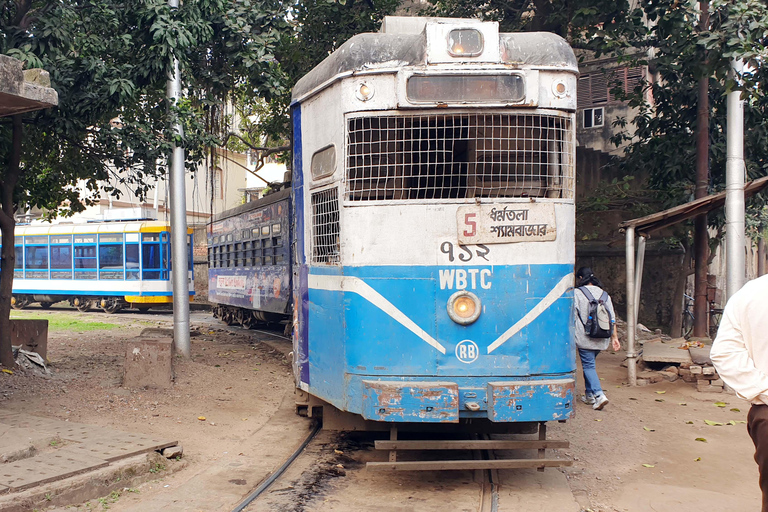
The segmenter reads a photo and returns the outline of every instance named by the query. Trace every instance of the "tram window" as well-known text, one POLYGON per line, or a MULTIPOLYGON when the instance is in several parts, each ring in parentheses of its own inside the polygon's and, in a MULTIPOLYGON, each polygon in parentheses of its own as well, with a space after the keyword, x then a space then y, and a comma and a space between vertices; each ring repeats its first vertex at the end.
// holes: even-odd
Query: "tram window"
POLYGON ((23 269, 24 266, 23 247, 17 245, 16 247, 15 245, 15 263, 14 268, 17 269, 23 269))
POLYGON ((272 246, 272 239, 268 238, 263 240, 263 247, 267 248, 272 246))
POLYGON ((76 245, 74 249, 74 265, 75 269, 95 269, 97 265, 96 246, 94 245, 82 245, 78 246, 76 245))
POLYGON ((338 191, 335 187, 311 194, 312 218, 312 262, 331 264, 339 262, 340 254, 339 236, 340 232, 338 191))
POLYGON ((250 231, 246 229, 244 230, 241 232, 242 239, 249 239, 250 237, 250 231))
POLYGON ((25 256, 24 261, 26 270, 48 270, 48 248, 45 246, 31 246, 27 245, 25 248, 25 256))
POLYGON ((281 225, 279 224, 273 224, 272 227, 272 234, 275 235, 279 235, 281 232, 281 225))
POLYGON ((273 237, 272 241, 272 245, 275 247, 282 247, 282 237, 273 237))
POLYGON ((367 117, 350 119, 347 133, 348 147, 346 191, 348 199, 357 201, 395 199, 407 200, 488 197, 573 197, 573 177, 572 144, 573 124, 569 118, 555 114, 484 114, 446 114, 367 117))
POLYGON ((161 278, 162 263, 162 259, 160 237, 158 233, 144 233, 142 236, 142 279, 154 279, 156 280, 161 278))
MULTIPOLYGON (((170 247, 169 243, 163 243, 161 247, 162 251, 162 268, 161 279, 165 280, 169 280, 169 272, 171 260, 170 259, 170 247)), ((163 233, 163 237, 166 241, 168 238, 167 233, 163 233)))
POLYGON ((233 236, 231 233, 227 235, 226 241, 230 241, 229 242, 233 241, 233 236))
POLYGON ((123 260, 123 246, 115 244, 111 245, 99 245, 99 270, 118 270, 121 272, 102 272, 102 277, 110 279, 122 278, 123 260), (120 277, 116 276, 120 273, 120 277))
POLYGON ((139 279, 139 270, 140 266, 139 251, 139 244, 132 243, 130 244, 125 244, 125 257, 126 279, 135 280, 139 279))
POLYGON ((58 246, 54 245, 50 247, 50 253, 51 269, 62 270, 72 270, 72 248, 68 245, 62 245, 58 246))
POLYGON ((264 265, 273 265, 273 257, 271 256, 265 256, 264 259, 264 265))
POLYGON ((262 226, 261 229, 261 236, 268 236, 270 233, 270 226, 266 225, 268 226, 262 226))
POLYGON ((253 228, 252 231, 252 237, 254 238, 258 238, 260 233, 260 229, 258 228, 253 228))
POLYGON ((275 258, 275 262, 276 264, 281 263, 285 260, 284 259, 283 255, 276 255, 275 258))
POLYGON ((333 144, 315 152, 312 156, 310 167, 313 179, 317 180, 318 179, 330 176, 334 173, 336 164, 336 152, 333 144))

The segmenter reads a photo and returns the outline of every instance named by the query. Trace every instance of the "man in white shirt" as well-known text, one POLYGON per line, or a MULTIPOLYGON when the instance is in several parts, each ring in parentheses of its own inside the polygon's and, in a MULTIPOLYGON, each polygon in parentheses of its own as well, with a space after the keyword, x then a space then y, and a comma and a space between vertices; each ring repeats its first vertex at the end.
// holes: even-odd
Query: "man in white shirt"
POLYGON ((759 466, 760 477, 759 481, 762 492, 762 512, 768 512, 768 275, 749 281, 730 298, 726 305, 716 338, 711 349, 711 359, 718 373, 725 383, 736 391, 737 395, 753 404, 748 414, 747 429, 756 449, 755 460, 759 466))

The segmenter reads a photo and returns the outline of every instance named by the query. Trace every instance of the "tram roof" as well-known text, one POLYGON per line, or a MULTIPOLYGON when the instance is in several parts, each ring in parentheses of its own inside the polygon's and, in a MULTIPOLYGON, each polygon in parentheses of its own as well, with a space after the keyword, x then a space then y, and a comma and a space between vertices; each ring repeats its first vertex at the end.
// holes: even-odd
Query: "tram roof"
MULTIPOLYGON (((99 222, 79 224, 50 224, 28 225, 19 225, 15 227, 15 236, 46 235, 56 235, 77 234, 143 232, 157 232, 170 230, 170 226, 167 222, 159 221, 131 221, 126 222, 99 222)), ((193 232, 189 228, 188 232, 193 232)))
POLYGON ((291 188, 285 188, 285 189, 269 194, 263 197, 217 214, 215 214, 209 224, 250 211, 257 208, 267 206, 289 197, 291 192, 291 188))
MULTIPOLYGON (((341 75, 377 69, 389 69, 410 66, 427 65, 427 38, 425 29, 427 22, 467 24, 484 23, 476 20, 445 18, 386 17, 381 32, 359 34, 352 37, 297 82, 293 90, 292 99, 296 101, 326 83, 341 75)), ((558 68, 578 74, 578 62, 570 45, 559 35, 546 32, 499 33, 501 56, 500 63, 516 68, 530 67, 558 68)))

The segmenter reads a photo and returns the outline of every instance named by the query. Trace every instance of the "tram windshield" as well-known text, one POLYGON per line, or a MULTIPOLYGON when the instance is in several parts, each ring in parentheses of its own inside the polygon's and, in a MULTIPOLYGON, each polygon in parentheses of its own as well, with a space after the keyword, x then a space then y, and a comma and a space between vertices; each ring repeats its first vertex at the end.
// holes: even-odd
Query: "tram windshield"
POLYGON ((573 198, 572 125, 570 116, 546 113, 459 113, 449 114, 380 116, 351 118, 348 122, 347 199, 354 201, 393 199, 435 199, 489 197, 573 198))

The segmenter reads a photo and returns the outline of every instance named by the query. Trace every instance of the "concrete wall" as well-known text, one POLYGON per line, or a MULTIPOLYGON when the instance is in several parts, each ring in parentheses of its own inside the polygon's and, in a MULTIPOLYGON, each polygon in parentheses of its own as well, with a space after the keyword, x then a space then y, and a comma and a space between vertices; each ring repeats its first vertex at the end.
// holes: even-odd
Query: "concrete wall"
MULTIPOLYGON (((638 321, 650 329, 660 328, 666 332, 670 330, 672 318, 671 312, 674 299, 674 288, 675 277, 680 271, 683 259, 683 248, 671 248, 660 240, 651 240, 647 243, 638 321)), ((602 282, 610 295, 620 318, 626 319, 626 277, 625 248, 623 243, 613 245, 603 242, 576 242, 576 269, 588 265, 602 282)))

